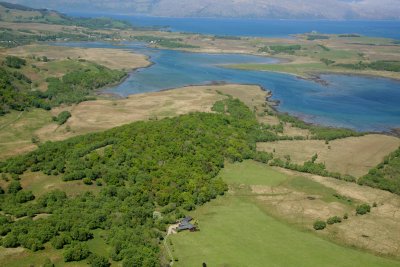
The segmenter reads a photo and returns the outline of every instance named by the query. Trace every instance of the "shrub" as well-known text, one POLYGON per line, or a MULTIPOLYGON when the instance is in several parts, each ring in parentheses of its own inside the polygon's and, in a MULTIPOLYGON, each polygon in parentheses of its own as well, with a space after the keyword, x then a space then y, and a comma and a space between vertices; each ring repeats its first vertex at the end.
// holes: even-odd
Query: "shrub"
POLYGON ((35 197, 32 192, 33 191, 20 191, 16 193, 16 198, 15 198, 18 203, 24 203, 35 199, 35 197))
POLYGON ((95 254, 91 254, 88 260, 88 263, 93 267, 109 267, 111 265, 106 257, 100 256, 95 254))
POLYGON ((333 217, 328 218, 327 223, 330 225, 337 223, 341 223, 342 221, 342 219, 341 218, 337 216, 333 216, 333 217))
POLYGON ((370 212, 371 208, 372 207, 368 204, 362 204, 358 206, 357 206, 356 210, 356 214, 361 215, 363 215, 370 212))
POLYGON ((343 217, 343 219, 346 219, 344 220, 348 219, 348 214, 346 212, 343 217))
POLYGON ((58 116, 53 118, 53 120, 57 122, 58 125, 62 125, 71 117, 71 113, 68 111, 63 111, 59 113, 58 116))
POLYGON ((91 179, 89 178, 84 178, 83 181, 84 184, 88 185, 92 185, 93 183, 91 179))
POLYGON ((18 191, 22 190, 22 189, 21 185, 19 181, 15 181, 15 180, 11 182, 8 188, 8 193, 12 194, 16 194, 18 191))
POLYGON ((55 266, 51 261, 49 258, 45 258, 47 259, 45 260, 43 265, 41 266, 46 267, 55 267, 55 266))
POLYGON ((70 232, 71 238, 74 240, 82 241, 86 241, 93 238, 93 234, 87 229, 83 228, 72 228, 70 232))
POLYGON ((5 64, 9 67, 11 68, 15 68, 19 69, 20 68, 26 64, 26 60, 20 58, 15 56, 7 56, 5 60, 5 64))
POLYGON ((326 228, 326 223, 323 221, 317 220, 319 221, 314 222, 313 228, 316 230, 322 230, 326 228))
POLYGON ((90 255, 90 252, 87 244, 85 243, 73 243, 66 249, 63 255, 64 256, 64 260, 65 262, 78 261, 85 259, 90 255))
POLYGON ((56 249, 61 249, 66 245, 71 243, 71 239, 68 235, 64 234, 59 235, 61 236, 55 236, 51 241, 51 245, 56 249))
POLYGON ((14 248, 19 246, 21 244, 19 244, 17 236, 11 232, 7 236, 2 239, 2 246, 6 248, 14 248))

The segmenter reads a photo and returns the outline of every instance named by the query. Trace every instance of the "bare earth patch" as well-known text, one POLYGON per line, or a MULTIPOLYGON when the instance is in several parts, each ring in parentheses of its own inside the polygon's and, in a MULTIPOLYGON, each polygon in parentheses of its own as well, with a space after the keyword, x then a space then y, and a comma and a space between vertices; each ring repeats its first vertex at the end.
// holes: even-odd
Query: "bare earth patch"
POLYGON ((325 141, 315 140, 281 141, 266 143, 257 143, 257 149, 268 152, 274 152, 275 155, 282 158, 286 155, 290 155, 291 160, 296 163, 301 164, 306 161, 311 159, 314 154, 318 154, 317 162, 324 162, 328 170, 352 175, 356 177, 360 177, 368 172, 368 170, 380 163, 384 157, 399 147, 400 143, 400 139, 395 137, 376 134, 371 134, 360 137, 353 137, 334 140, 325 145, 325 141))

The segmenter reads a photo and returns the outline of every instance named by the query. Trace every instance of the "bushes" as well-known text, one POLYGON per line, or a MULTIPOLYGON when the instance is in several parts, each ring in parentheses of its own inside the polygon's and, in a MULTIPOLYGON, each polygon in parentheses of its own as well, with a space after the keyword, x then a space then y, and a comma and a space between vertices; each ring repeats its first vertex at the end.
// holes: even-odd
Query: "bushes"
POLYGON ((71 229, 70 234, 72 240, 82 241, 86 241, 93 238, 93 234, 87 229, 83 228, 77 228, 79 227, 71 229))
POLYGON ((78 261, 85 259, 88 257, 89 257, 90 253, 88 246, 86 243, 81 243, 75 242, 70 245, 67 248, 63 254, 65 262, 78 261))
POLYGON ((362 204, 356 207, 356 214, 359 215, 363 215, 369 213, 371 209, 371 206, 368 204, 362 204))
POLYGON ((63 111, 59 113, 57 117, 53 117, 53 121, 55 121, 58 125, 62 125, 71 117, 71 113, 68 111, 63 111))
POLYGON ((273 45, 269 46, 266 46, 260 49, 259 48, 259 52, 270 52, 274 54, 285 53, 290 54, 294 54, 296 51, 301 50, 301 46, 299 45, 273 45))
POLYGON ((329 141, 337 139, 356 136, 361 136, 365 134, 363 133, 356 132, 350 129, 334 128, 308 124, 301 120, 295 117, 291 116, 287 114, 278 114, 278 118, 282 121, 287 123, 291 123, 295 127, 303 129, 308 129, 312 134, 312 139, 321 140, 325 140, 329 141))
POLYGON ((331 225, 337 223, 341 223, 342 221, 342 219, 338 216, 334 216, 329 218, 328 217, 327 224, 331 225))
POLYGON ((134 39, 140 41, 146 42, 168 48, 198 48, 198 46, 191 45, 187 44, 181 42, 182 40, 178 38, 169 38, 154 36, 147 36, 143 35, 145 36, 135 36, 134 39))
POLYGON ((5 63, 8 67, 13 68, 19 69, 23 66, 26 65, 26 60, 20 58, 15 56, 7 56, 5 59, 5 63))
POLYGON ((17 194, 18 191, 22 190, 22 188, 20 182, 18 181, 13 180, 13 182, 12 180, 8 187, 8 193, 13 194, 17 194))
POLYGON ((322 230, 326 228, 326 223, 323 221, 317 220, 319 221, 315 221, 313 225, 313 228, 316 230, 322 230))
POLYGON ((400 148, 383 158, 385 159, 374 168, 371 169, 368 174, 360 178, 357 182, 361 185, 365 185, 377 188, 391 192, 400 195, 400 148))
POLYGON ((15 199, 17 203, 24 203, 35 199, 35 197, 31 191, 18 191, 16 194, 15 199))
POLYGON ((109 263, 108 259, 102 256, 96 255, 97 254, 92 254, 89 256, 88 263, 93 267, 108 267, 112 264, 109 263))
POLYGON ((328 66, 333 64, 336 62, 334 61, 329 59, 323 58, 321 58, 320 61, 324 63, 324 64, 328 66))
POLYGON ((17 236, 13 234, 8 234, 7 236, 2 239, 2 246, 6 248, 14 248, 20 246, 17 236))
POLYGON ((336 64, 335 66, 351 69, 360 70, 370 69, 383 71, 400 72, 400 61, 391 61, 379 60, 381 61, 376 61, 369 63, 361 62, 350 64, 336 64))
POLYGON ((56 249, 61 249, 66 245, 71 243, 71 241, 72 241, 70 236, 66 234, 62 233, 61 235, 57 236, 54 237, 51 241, 51 245, 56 249))

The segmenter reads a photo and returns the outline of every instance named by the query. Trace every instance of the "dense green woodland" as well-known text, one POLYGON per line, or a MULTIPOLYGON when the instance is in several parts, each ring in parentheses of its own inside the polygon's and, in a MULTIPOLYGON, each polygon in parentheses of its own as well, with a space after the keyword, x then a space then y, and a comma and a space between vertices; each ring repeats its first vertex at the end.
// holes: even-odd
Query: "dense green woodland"
POLYGON ((125 72, 117 70, 112 70, 97 64, 92 63, 82 64, 82 68, 70 72, 59 78, 47 78, 48 88, 45 92, 31 90, 31 81, 24 75, 18 71, 25 63, 25 61, 16 57, 7 57, 5 63, 8 67, 0 67, 0 115, 4 115, 11 110, 17 110, 21 111, 27 108, 32 107, 42 108, 48 110, 63 103, 67 104, 71 104, 93 99, 90 95, 92 91, 110 84, 118 82, 126 76, 125 72))
POLYGON ((18 181, 14 179, 8 186, 6 194, 1 195, 1 209, 4 214, 0 218, 2 222, 0 232, 4 237, 1 241, 3 247, 15 247, 22 246, 35 251, 43 248, 43 244, 50 242, 56 249, 64 249, 64 261, 82 260, 90 255, 85 242, 93 237, 92 229, 106 229, 106 242, 114 249, 110 256, 115 261, 122 261, 124 266, 158 266, 160 257, 159 244, 167 225, 182 217, 185 213, 227 191, 227 186, 217 175, 225 160, 236 161, 251 158, 267 161, 270 155, 255 152, 255 135, 258 125, 254 115, 244 104, 237 100, 229 99, 223 102, 227 114, 196 113, 158 121, 138 122, 99 133, 84 135, 60 142, 47 142, 29 154, 10 159, 0 164, 0 170, 7 175, 18 179, 18 175, 27 171, 40 172, 59 176, 65 181, 85 179, 91 181, 102 187, 100 194, 86 193, 74 198, 68 198, 64 192, 58 191, 49 192, 39 197, 33 196, 31 192, 22 189, 18 181), (34 214, 53 214, 49 217, 38 220, 32 220, 34 214), (153 219, 153 211, 159 211, 163 214, 161 219, 153 219), (14 221, 14 217, 23 219, 14 221))

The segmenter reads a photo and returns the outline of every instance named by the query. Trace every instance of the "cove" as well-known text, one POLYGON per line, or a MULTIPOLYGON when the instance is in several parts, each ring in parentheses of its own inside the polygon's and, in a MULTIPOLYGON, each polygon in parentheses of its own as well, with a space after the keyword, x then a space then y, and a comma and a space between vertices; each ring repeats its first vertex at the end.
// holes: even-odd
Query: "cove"
POLYGON ((400 128, 400 81, 375 77, 328 74, 321 75, 321 78, 327 81, 330 85, 325 86, 312 81, 300 79, 292 75, 272 72, 236 70, 222 67, 226 64, 253 63, 278 63, 277 59, 256 56, 232 54, 215 54, 193 53, 172 50, 154 49, 140 43, 124 43, 123 46, 106 43, 62 43, 58 45, 84 47, 123 48, 147 55, 153 63, 150 67, 141 69, 134 72, 122 83, 104 91, 126 96, 132 94, 151 92, 191 85, 199 85, 220 82, 258 85, 271 91, 273 95, 272 99, 281 101, 277 109, 299 117, 307 122, 336 127, 344 127, 362 131, 380 132, 389 131, 394 128, 400 128))

